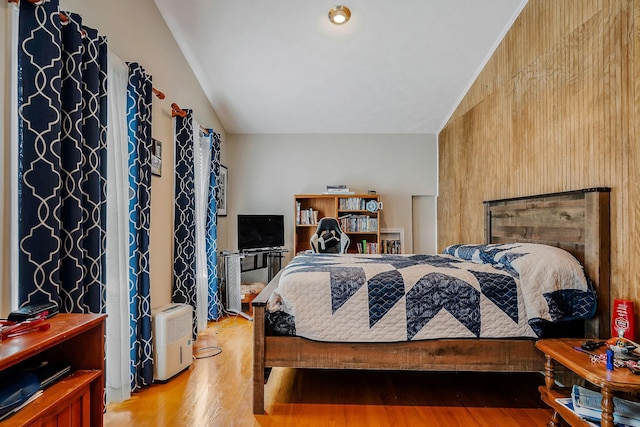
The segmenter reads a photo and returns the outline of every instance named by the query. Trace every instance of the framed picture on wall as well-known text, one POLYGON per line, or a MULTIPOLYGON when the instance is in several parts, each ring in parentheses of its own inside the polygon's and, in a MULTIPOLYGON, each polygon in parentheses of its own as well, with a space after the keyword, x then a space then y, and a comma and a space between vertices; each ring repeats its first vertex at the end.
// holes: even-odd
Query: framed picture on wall
POLYGON ((151 174, 161 176, 162 156, 162 143, 156 139, 152 139, 151 156, 150 154, 151 164, 151 174))
POLYGON ((219 194, 218 207, 217 212, 218 216, 227 216, 227 197, 228 175, 228 170, 226 166, 220 165, 219 188, 219 194))

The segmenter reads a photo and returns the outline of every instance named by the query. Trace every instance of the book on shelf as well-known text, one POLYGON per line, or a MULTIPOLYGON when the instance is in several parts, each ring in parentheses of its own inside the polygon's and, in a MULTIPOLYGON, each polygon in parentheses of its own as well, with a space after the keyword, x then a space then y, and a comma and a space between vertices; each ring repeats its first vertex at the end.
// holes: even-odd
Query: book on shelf
POLYGON ((381 241, 381 249, 383 254, 401 254, 402 252, 401 244, 400 240, 394 240, 384 239, 382 240, 381 241))
POLYGON ((347 191, 349 190, 346 184, 330 184, 326 186, 328 192, 329 191, 338 191, 343 190, 347 191))
POLYGON ((357 250, 359 254, 377 254, 378 252, 378 244, 373 242, 368 242, 368 241, 364 239, 360 242, 356 243, 357 250))
MULTIPOLYGON (((601 406, 602 396, 599 392, 587 389, 577 385, 573 385, 571 395, 573 410, 575 413, 586 419, 599 422, 602 414, 601 406)), ((616 397, 613 398, 614 410, 614 423, 618 426, 640 427, 640 402, 636 402, 616 397)))
POLYGON ((327 195, 351 195, 356 193, 352 191, 348 191, 346 192, 325 192, 322 194, 327 195))
MULTIPOLYGON (((573 402, 571 397, 567 397, 565 398, 556 398, 555 401, 559 404, 573 412, 576 413, 573 406, 573 402)), ((581 417, 585 422, 587 424, 591 427, 599 427, 600 425, 600 420, 592 420, 589 418, 581 417)))
POLYGON ((373 218, 366 215, 360 215, 350 214, 341 216, 337 219, 339 220, 341 229, 346 232, 365 232, 376 233, 378 230, 378 222, 377 218, 373 218))
POLYGON ((2 421, 6 418, 7 418, 16 413, 38 398, 43 394, 43 390, 41 390, 36 391, 36 392, 23 402, 0 415, 0 421, 2 421))
POLYGON ((302 209, 300 202, 296 202, 296 225, 316 225, 318 222, 318 218, 319 212, 311 208, 306 209, 302 209))
POLYGON ((354 194, 354 192, 349 190, 349 188, 344 184, 339 184, 335 185, 327 185, 325 194, 354 194))

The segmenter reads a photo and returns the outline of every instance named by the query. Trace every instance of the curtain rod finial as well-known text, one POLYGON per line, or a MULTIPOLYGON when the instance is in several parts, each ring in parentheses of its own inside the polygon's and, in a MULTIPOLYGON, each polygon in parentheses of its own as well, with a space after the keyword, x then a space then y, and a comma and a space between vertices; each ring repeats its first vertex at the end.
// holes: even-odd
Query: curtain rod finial
POLYGON ((186 117, 187 113, 178 106, 178 104, 174 103, 171 104, 172 112, 172 117, 174 117, 177 115, 181 117, 186 117))
POLYGON ((153 93, 160 99, 162 100, 165 99, 165 94, 159 90, 155 88, 152 88, 153 93))

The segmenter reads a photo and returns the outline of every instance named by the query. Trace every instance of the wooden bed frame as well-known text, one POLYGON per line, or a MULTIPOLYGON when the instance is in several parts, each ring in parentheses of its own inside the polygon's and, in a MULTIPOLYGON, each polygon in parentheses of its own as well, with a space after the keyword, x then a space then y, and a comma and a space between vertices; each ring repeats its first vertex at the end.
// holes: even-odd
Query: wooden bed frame
MULTIPOLYGON (((265 309, 267 300, 277 285, 280 275, 279 273, 253 301, 254 322, 253 409, 254 414, 264 414, 265 382, 265 368, 279 367, 333 369, 411 370, 428 371, 544 372, 545 356, 535 348, 533 339, 447 339, 386 343, 370 343, 318 342, 299 337, 265 336, 265 309)), ((531 242, 561 247, 571 253, 582 263, 597 289, 599 301, 596 316, 585 324, 585 337, 610 338, 609 255, 609 188, 594 188, 582 190, 484 202, 485 210, 485 243, 531 242)))

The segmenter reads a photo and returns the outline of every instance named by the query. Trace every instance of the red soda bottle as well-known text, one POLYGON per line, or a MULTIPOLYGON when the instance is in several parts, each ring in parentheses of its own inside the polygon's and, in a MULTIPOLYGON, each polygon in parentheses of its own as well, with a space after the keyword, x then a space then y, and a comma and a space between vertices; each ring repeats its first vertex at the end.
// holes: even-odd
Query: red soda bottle
POLYGON ((615 299, 612 316, 612 332, 613 336, 626 338, 632 341, 635 341, 635 321, 634 306, 632 301, 620 299, 615 299))

